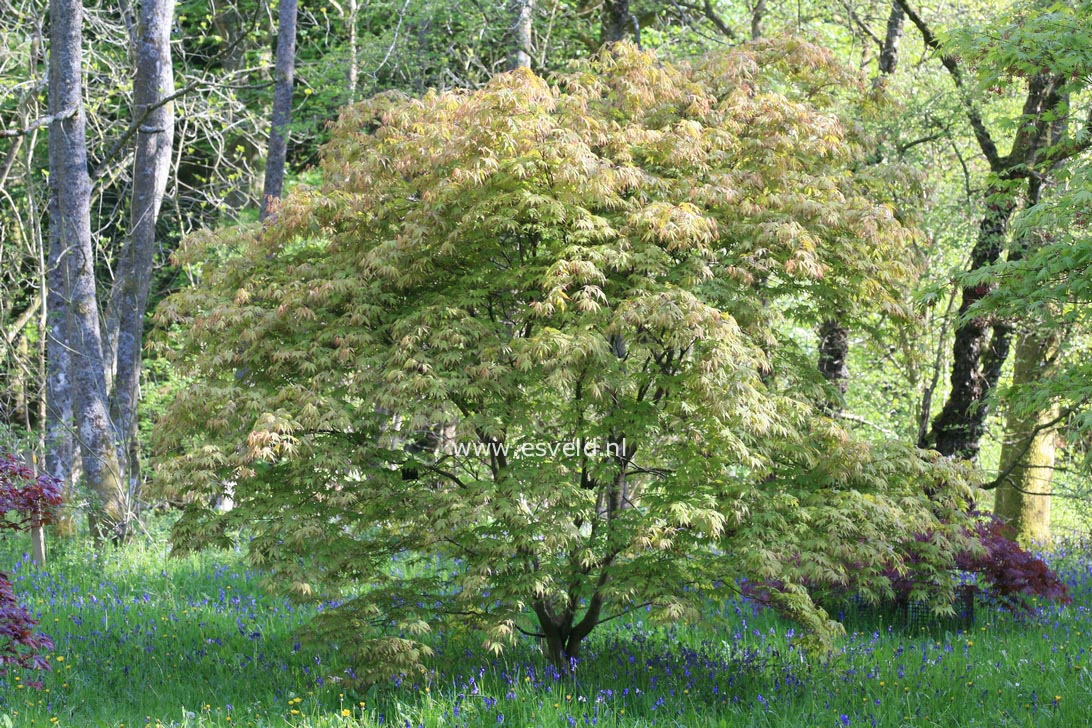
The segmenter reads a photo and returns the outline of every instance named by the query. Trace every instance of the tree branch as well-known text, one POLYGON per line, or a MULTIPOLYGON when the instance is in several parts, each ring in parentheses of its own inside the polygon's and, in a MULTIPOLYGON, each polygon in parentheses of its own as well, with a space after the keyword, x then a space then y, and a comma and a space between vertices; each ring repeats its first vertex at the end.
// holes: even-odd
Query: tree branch
MULTIPOLYGON (((1014 458, 1011 464, 1002 471, 990 482, 980 487, 984 490, 993 490, 1002 485, 1012 473, 1021 463, 1026 455, 1030 451, 1036 435, 1043 431, 1054 427, 1072 414, 1080 407, 1089 401, 1090 397, 1084 397, 1072 406, 1064 409, 1058 416, 1047 422, 1038 424, 1026 435, 1024 446, 1018 456, 1014 458)), ((1047 493, 1028 493, 1010 484, 1016 491, 1032 495, 1051 495, 1047 493)))
POLYGON ((1090 105, 1087 118, 1084 125, 1078 133, 1070 136, 1063 141, 1047 150, 1043 157, 1045 163, 1050 164, 1071 158, 1087 150, 1092 147, 1092 105, 1090 105))
POLYGON ((682 2, 678 0, 672 0, 672 4, 680 11, 683 21, 690 23, 685 11, 691 11, 702 15, 723 35, 730 41, 739 42, 739 36, 716 11, 712 4, 711 0, 704 0, 700 5, 696 2, 682 2))
POLYGON ((38 311, 42 300, 40 295, 34 298, 29 305, 11 325, 0 332, 0 359, 5 358, 9 349, 13 344, 16 338, 28 324, 38 311))
POLYGON ((90 175, 93 181, 98 179, 105 173, 107 165, 117 156, 135 134, 145 130, 144 123, 154 111, 171 102, 191 92, 197 88, 208 83, 200 80, 196 80, 153 104, 148 105, 137 118, 133 120, 128 128, 122 135, 109 149, 90 175))
POLYGON ((903 154, 916 146, 940 139, 946 136, 947 130, 939 132, 904 143, 895 143, 896 150, 901 154, 903 154))
POLYGON ((543 639, 547 636, 543 633, 539 632, 534 632, 526 630, 521 627, 517 624, 514 624, 515 629, 523 635, 535 638, 543 639))
POLYGON ((50 124, 56 121, 60 121, 75 116, 78 112, 78 108, 74 107, 57 113, 37 119, 21 129, 14 129, 0 130, 0 138, 10 138, 28 135, 37 129, 50 124))
POLYGON ((851 21, 874 42, 883 50, 884 45, 884 41, 875 34, 861 19, 847 0, 841 0, 841 4, 846 11, 851 21))
POLYGON ((971 99, 967 90, 962 70, 956 58, 944 52, 939 42, 921 16, 910 7, 908 0, 895 0, 918 29, 926 46, 939 54, 940 61, 948 71, 956 86, 975 137, 983 154, 986 158, 992 171, 999 172, 1004 169, 1003 161, 991 136, 978 110, 971 99))
POLYGON ((704 14, 717 29, 728 38, 734 41, 738 40, 737 35, 716 12, 712 5, 711 0, 704 0, 702 9, 704 14))
POLYGON ((865 425, 872 428, 889 437, 896 438, 898 434, 861 416, 850 413, 842 412, 836 413, 837 418, 865 425))

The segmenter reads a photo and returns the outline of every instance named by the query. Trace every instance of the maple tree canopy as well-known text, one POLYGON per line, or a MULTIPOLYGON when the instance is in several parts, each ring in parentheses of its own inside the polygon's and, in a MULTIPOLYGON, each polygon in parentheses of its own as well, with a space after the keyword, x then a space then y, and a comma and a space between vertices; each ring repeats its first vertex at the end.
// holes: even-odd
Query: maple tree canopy
POLYGON ((252 560, 298 596, 344 599, 314 625, 321 635, 340 639, 369 678, 411 669, 428 655, 427 633, 441 625, 478 630, 497 651, 520 632, 541 636, 548 658, 564 667, 596 624, 638 606, 668 618, 698 617, 707 600, 738 593, 741 577, 765 584, 772 604, 799 620, 819 643, 839 628, 811 598, 815 590, 855 579, 865 596, 885 594, 891 570, 917 569, 920 596, 951 597, 951 560, 970 538, 958 524, 969 493, 963 468, 896 442, 867 442, 827 414, 830 392, 815 367, 812 326, 834 312, 850 323, 878 313, 905 318, 906 287, 913 281, 912 234, 890 203, 900 175, 863 159, 862 131, 845 123, 838 110, 869 102, 866 87, 818 48, 796 40, 766 40, 676 66, 622 43, 572 72, 546 81, 523 69, 499 76, 479 90, 374 98, 345 110, 324 152, 319 189, 297 188, 266 223, 192 237, 177 256, 200 280, 163 303, 157 313, 176 361, 192 379, 156 428, 158 487, 188 494, 191 502, 173 535, 179 549, 228 544, 241 533, 252 560), (512 452, 522 444, 600 443, 596 453, 512 452), (202 497, 232 487, 235 508, 219 513, 202 497))

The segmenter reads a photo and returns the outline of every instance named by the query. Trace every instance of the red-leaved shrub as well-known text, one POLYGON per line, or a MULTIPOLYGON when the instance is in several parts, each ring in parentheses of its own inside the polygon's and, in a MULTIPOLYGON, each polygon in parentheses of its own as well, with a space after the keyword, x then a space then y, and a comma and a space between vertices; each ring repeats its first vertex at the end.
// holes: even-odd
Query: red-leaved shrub
MULTIPOLYGON (((57 480, 45 474, 37 474, 28 466, 10 455, 2 455, 0 459, 0 534, 9 531, 22 531, 51 522, 57 506, 61 503, 61 487, 57 480)), ((18 602, 7 574, 0 571, 0 676, 13 667, 28 669, 49 670, 49 664, 42 654, 54 647, 49 637, 36 631, 38 621, 18 602)))

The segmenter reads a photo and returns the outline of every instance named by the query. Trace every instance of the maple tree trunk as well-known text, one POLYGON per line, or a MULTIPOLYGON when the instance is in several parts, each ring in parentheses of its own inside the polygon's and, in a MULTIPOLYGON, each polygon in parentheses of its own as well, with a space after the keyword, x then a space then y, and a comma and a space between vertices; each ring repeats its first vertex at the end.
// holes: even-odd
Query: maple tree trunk
POLYGON ((269 214, 272 201, 282 196, 285 171, 294 77, 297 9, 297 0, 280 0, 278 14, 278 36, 276 52, 275 84, 267 162, 260 215, 263 221, 269 214))
MULTIPOLYGON (((1010 537, 1025 542, 1047 542, 1050 536, 1051 484, 1055 460, 1056 424, 1060 410, 1056 403, 1048 407, 1029 412, 1010 408, 1006 424, 1006 437, 1002 445, 999 468, 1002 477, 995 494, 994 514, 1005 521, 1010 537)), ((1060 338, 1056 332, 1045 334, 1032 331, 1019 336, 1014 349, 1013 387, 1018 387, 1039 381, 1046 373, 1057 352, 1060 338)))
POLYGON ((93 266, 94 256, 90 223, 91 186, 87 165, 85 110, 82 104, 81 52, 82 48, 82 6, 79 0, 50 0, 49 107, 54 118, 49 128, 49 158, 51 198, 51 261, 58 261, 56 273, 61 274, 62 292, 52 315, 64 315, 68 353, 67 370, 61 388, 70 387, 76 431, 86 483, 93 496, 89 522, 95 539, 123 537, 127 520, 113 428, 108 413, 102 342, 93 266))
POLYGON ((563 674, 567 674, 570 669, 571 660, 578 657, 579 649, 579 642, 570 645, 570 637, 569 630, 562 626, 549 623, 541 625, 543 630, 546 656, 549 662, 563 674))
POLYGON ((540 599, 533 602, 532 607, 538 618, 543 637, 546 656, 553 665, 563 674, 568 674, 572 666, 572 660, 579 658, 583 641, 599 623, 604 600, 601 590, 608 580, 608 573, 605 569, 599 576, 597 589, 588 600, 586 610, 581 618, 577 621, 575 605, 580 601, 576 593, 570 593, 568 606, 558 614, 548 601, 540 599))
MULTIPOLYGON (((1028 178, 1030 197, 1035 197, 1034 189, 1039 183, 1034 170, 1043 149, 1064 137, 1069 95, 1063 90, 1066 80, 1063 76, 1044 71, 1027 77, 1027 93, 1023 105, 1023 120, 1015 131, 1009 153, 1002 157, 977 107, 966 98, 963 103, 968 122, 996 180, 987 186, 986 207, 972 254, 971 271, 980 270, 998 260, 1004 247, 1005 234, 1018 202, 1013 182, 1022 177, 1028 178)), ((972 459, 977 457, 989 410, 989 395, 996 383, 1009 352, 1012 329, 1005 321, 992 322, 982 317, 968 318, 970 307, 990 292, 994 285, 962 286, 958 326, 955 335, 949 397, 928 434, 920 439, 919 447, 933 447, 945 456, 972 459)), ((903 12, 918 28, 926 45, 941 54, 940 59, 961 93, 966 93, 963 60, 957 56, 947 54, 922 17, 912 10, 907 0, 895 0, 903 12)), ((1059 164, 1074 152, 1065 151, 1052 155, 1051 164, 1059 164)))
POLYGON ((756 0, 751 13, 751 27, 750 34, 751 40, 757 40, 762 37, 762 31, 761 26, 767 10, 767 5, 766 0, 756 0))
POLYGON ((538 602, 534 606, 543 635, 545 655, 552 665, 562 674, 568 674, 572 667, 572 661, 579 658, 583 641, 598 622, 602 601, 598 596, 592 598, 590 609, 579 622, 575 622, 575 615, 570 612, 553 616, 543 602, 538 602))

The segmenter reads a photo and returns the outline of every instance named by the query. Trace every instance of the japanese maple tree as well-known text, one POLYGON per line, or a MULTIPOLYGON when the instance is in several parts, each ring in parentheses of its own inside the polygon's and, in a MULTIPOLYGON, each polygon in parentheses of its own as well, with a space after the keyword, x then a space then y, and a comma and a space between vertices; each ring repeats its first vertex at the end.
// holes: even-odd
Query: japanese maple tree
POLYGON ((913 279, 912 238, 887 200, 900 177, 879 164, 861 165, 862 133, 848 118, 865 110, 867 85, 835 65, 827 52, 796 40, 763 41, 675 66, 623 43, 570 73, 546 81, 523 69, 499 76, 481 90, 378 97, 345 110, 324 153, 321 189, 296 189, 262 227, 235 228, 189 240, 179 258, 201 281, 167 300, 156 315, 172 331, 175 360, 193 378, 156 429, 159 486, 192 496, 173 536, 179 549, 228 544, 242 532, 252 561, 297 595, 344 597, 315 627, 340 641, 368 678, 411 669, 430 653, 424 634, 444 624, 479 630, 496 651, 521 632, 541 637, 547 657, 564 668, 596 624, 644 605, 666 618, 695 617, 708 598, 737 593, 741 576, 778 584, 770 599, 822 642, 840 628, 809 598, 808 585, 846 582, 851 571, 864 591, 882 595, 913 534, 929 533, 935 593, 952 595, 951 566, 970 538, 959 523, 969 494, 963 467, 898 443, 866 443, 830 417, 807 331, 835 306, 852 322, 878 312, 905 318, 906 289, 913 279), (219 513, 203 498, 231 486, 235 508, 219 513))

